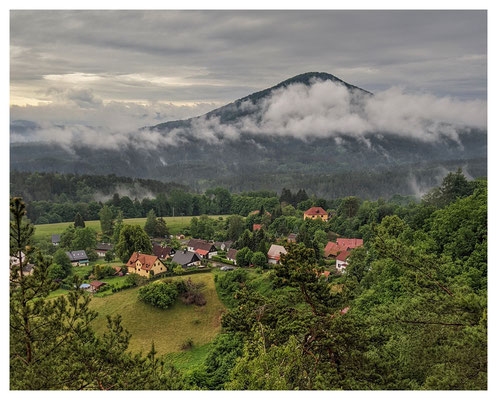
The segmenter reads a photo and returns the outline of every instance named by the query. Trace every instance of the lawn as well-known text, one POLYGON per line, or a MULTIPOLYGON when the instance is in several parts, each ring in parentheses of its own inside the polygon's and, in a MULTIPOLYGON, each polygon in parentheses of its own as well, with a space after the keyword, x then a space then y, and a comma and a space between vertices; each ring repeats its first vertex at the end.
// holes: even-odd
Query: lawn
POLYGON ((182 371, 190 371, 204 362, 213 343, 208 343, 201 346, 194 347, 190 350, 176 353, 170 353, 165 356, 166 361, 170 362, 172 364, 178 369, 182 371))
MULTIPOLYGON (((60 234, 70 225, 74 222, 65 222, 63 223, 45 224, 39 225, 35 225, 35 229, 34 238, 37 239, 46 238, 51 239, 51 234, 60 234)), ((171 233, 174 234, 179 233, 188 226, 192 217, 190 216, 183 216, 179 217, 164 217, 171 233)), ((132 218, 130 219, 124 219, 124 224, 137 224, 144 227, 147 218, 132 218)), ((98 232, 101 232, 100 221, 96 220, 97 221, 85 221, 85 226, 93 228, 98 232)), ((214 218, 219 216, 210 216, 214 218)))
MULTIPOLYGON (((207 302, 206 306, 185 305, 179 300, 170 308, 166 310, 159 309, 141 302, 137 298, 139 289, 129 289, 104 297, 94 297, 89 306, 100 314, 93 323, 95 330, 100 333, 104 332, 106 327, 106 315, 121 315, 123 325, 132 335, 129 349, 134 352, 148 352, 153 341, 158 354, 176 353, 181 352, 181 347, 187 338, 192 338, 194 345, 193 350, 185 353, 197 354, 194 350, 211 342, 220 331, 220 320, 225 308, 219 299, 216 292, 212 273, 191 275, 187 277, 176 277, 168 279, 185 279, 189 277, 195 282, 203 282, 207 285, 204 291, 207 302)), ((188 364, 188 354, 174 357, 180 357, 177 361, 184 364, 188 364)))

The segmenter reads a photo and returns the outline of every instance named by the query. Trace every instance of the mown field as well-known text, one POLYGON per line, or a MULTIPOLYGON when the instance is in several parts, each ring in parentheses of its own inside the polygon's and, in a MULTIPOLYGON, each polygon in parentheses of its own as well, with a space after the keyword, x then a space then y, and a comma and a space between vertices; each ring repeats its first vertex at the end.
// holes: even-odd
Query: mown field
MULTIPOLYGON (((35 229, 34 238, 37 239, 46 238, 51 239, 51 234, 60 234, 70 225, 74 222, 65 222, 63 223, 45 224, 39 225, 35 225, 35 229)), ((179 233, 188 226, 192 217, 190 216, 184 216, 180 217, 164 217, 171 233, 174 234, 179 233)), ((124 224, 137 224, 144 227, 147 218, 132 218, 130 219, 124 219, 124 224)), ((94 221, 85 221, 85 225, 94 229, 99 233, 101 230, 99 219, 94 221)), ((210 216, 214 218, 219 216, 210 216)))
MULTIPOLYGON (((193 339, 194 347, 190 355, 194 356, 202 346, 199 356, 203 356, 207 345, 220 331, 221 326, 220 321, 225 308, 217 296, 212 272, 171 278, 168 279, 186 279, 190 278, 195 282, 204 282, 206 286, 204 292, 207 302, 206 306, 185 305, 179 300, 170 308, 166 310, 159 309, 138 300, 138 289, 129 289, 104 297, 94 297, 89 306, 100 314, 93 323, 96 332, 103 333, 106 328, 106 315, 121 315, 123 325, 132 335, 129 349, 133 352, 148 352, 153 341, 158 354, 181 353, 183 344, 189 338, 193 339)), ((182 363, 190 364, 189 351, 179 355, 171 355, 172 360, 182 363)))

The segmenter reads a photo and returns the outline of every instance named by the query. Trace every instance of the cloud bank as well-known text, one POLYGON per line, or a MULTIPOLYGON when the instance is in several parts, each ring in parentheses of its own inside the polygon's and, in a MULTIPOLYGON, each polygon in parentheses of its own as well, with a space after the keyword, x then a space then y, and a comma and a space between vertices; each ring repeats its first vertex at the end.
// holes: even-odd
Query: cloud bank
POLYGON ((79 124, 57 126, 46 121, 37 129, 22 133, 11 133, 11 142, 38 141, 56 143, 68 150, 82 145, 92 148, 115 150, 130 146, 143 149, 174 146, 186 142, 192 137, 210 144, 219 144, 226 140, 237 140, 245 134, 267 137, 289 137, 305 140, 328 138, 338 141, 344 136, 353 137, 366 142, 371 135, 390 135, 430 142, 448 139, 458 142, 459 134, 473 128, 486 130, 487 124, 487 106, 484 100, 462 100, 450 97, 440 97, 424 93, 410 93, 399 87, 394 87, 371 96, 359 90, 350 91, 343 85, 329 81, 314 81, 312 85, 296 84, 275 90, 267 97, 255 105, 249 100, 230 108, 231 113, 240 111, 242 116, 229 123, 222 123, 219 116, 193 118, 187 128, 180 127, 166 132, 148 129, 136 130, 137 121, 149 122, 156 109, 144 107, 124 109, 122 105, 105 105, 87 91, 72 91, 61 94, 64 98, 102 114, 102 126, 97 128, 79 124), (148 118, 136 118, 141 113, 148 118))

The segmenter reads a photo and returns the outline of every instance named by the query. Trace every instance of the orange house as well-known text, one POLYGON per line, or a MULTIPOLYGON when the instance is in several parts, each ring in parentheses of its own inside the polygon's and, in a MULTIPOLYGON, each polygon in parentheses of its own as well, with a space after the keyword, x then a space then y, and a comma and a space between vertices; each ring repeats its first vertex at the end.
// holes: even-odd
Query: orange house
POLYGON ((167 269, 162 263, 157 256, 152 255, 142 254, 138 252, 134 252, 130 258, 126 265, 129 273, 135 273, 139 275, 147 278, 167 271, 167 269))
POLYGON ((312 207, 305 211, 304 214, 304 219, 320 219, 324 221, 328 221, 328 214, 323 208, 319 207, 312 207))

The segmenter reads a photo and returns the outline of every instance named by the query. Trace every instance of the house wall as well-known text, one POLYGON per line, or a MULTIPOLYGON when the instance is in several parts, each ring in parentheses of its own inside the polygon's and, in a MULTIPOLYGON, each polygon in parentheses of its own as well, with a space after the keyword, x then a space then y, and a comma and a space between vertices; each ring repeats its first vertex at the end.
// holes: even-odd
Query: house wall
POLYGON ((322 219, 323 221, 327 221, 328 219, 328 215, 310 215, 304 214, 304 219, 322 219))
POLYGON ((347 262, 339 260, 336 260, 336 267, 338 271, 343 272, 345 269, 347 265, 347 262))

